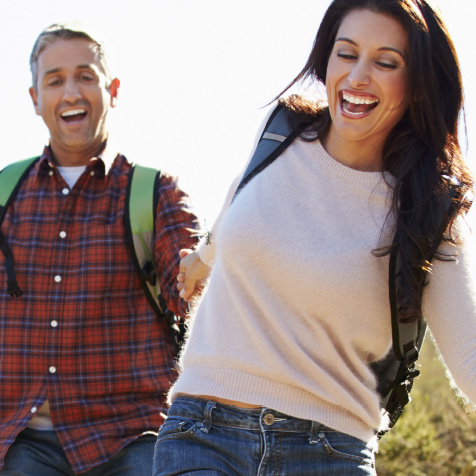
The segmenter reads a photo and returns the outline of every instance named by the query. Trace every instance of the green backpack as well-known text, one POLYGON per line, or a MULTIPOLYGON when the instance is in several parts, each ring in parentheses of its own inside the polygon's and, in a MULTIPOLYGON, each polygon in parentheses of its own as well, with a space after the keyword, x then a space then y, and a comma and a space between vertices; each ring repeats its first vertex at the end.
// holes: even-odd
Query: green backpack
MULTIPOLYGON (((168 323, 176 350, 183 339, 183 328, 174 314, 168 310, 165 301, 161 293, 155 264, 153 258, 154 218, 157 206, 160 172, 152 168, 135 165, 130 170, 126 194, 126 204, 124 214, 126 232, 135 267, 138 273, 148 301, 159 318, 165 318, 168 323)), ((40 157, 33 157, 7 165, 0 173, 0 226, 3 221, 7 208, 16 195, 22 183, 40 157)), ((5 267, 7 275, 7 290, 12 297, 18 297, 23 294, 16 280, 13 262, 13 254, 2 232, 0 230, 0 249, 5 257, 5 267)))

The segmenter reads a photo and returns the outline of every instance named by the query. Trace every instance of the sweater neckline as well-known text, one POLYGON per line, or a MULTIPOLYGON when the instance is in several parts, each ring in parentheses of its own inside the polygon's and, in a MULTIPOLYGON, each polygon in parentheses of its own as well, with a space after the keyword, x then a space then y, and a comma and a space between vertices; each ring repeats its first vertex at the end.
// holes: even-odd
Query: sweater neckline
POLYGON ((346 181, 372 185, 374 186, 380 183, 386 183, 393 184, 394 178, 389 172, 373 171, 362 171, 354 169, 343 164, 332 157, 325 149, 320 141, 310 142, 313 153, 318 159, 321 166, 325 167, 331 174, 338 176, 346 181))

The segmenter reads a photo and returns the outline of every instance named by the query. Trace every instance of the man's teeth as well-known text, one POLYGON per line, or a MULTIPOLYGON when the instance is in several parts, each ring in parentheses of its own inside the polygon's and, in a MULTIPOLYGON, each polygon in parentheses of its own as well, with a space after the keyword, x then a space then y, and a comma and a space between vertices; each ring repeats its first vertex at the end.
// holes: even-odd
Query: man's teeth
POLYGON ((347 93, 343 93, 343 98, 344 100, 354 104, 368 104, 366 105, 374 104, 378 102, 378 99, 372 99, 356 96, 351 95, 347 93))
POLYGON ((70 110, 65 112, 60 115, 63 117, 67 117, 76 115, 81 114, 85 114, 86 112, 86 110, 82 109, 77 109, 73 110, 70 110))

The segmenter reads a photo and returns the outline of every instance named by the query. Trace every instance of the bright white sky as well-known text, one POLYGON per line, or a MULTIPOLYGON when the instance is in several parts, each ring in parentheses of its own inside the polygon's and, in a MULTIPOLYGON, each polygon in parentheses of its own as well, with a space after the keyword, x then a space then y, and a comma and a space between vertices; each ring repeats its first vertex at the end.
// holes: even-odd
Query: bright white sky
MULTIPOLYGON (((110 130, 121 139, 124 152, 131 160, 166 170, 181 177, 183 188, 190 193, 200 215, 211 224, 219 210, 229 184, 247 160, 256 130, 264 114, 261 109, 298 74, 306 60, 328 0, 243 0, 236 2, 221 0, 2 0, 0 4, 0 34, 2 73, 0 77, 0 105, 3 140, 0 167, 15 160, 39 154, 48 138, 48 133, 40 118, 35 115, 28 92, 30 84, 29 55, 35 39, 43 28, 54 22, 77 20, 91 26, 107 43, 112 54, 114 71, 122 82, 117 108, 110 113, 110 130)), ((460 59, 466 91, 466 110, 469 147, 467 151, 472 162, 476 159, 476 99, 474 47, 474 20, 476 16, 476 2, 469 0, 440 0, 439 4, 455 43, 460 59)))

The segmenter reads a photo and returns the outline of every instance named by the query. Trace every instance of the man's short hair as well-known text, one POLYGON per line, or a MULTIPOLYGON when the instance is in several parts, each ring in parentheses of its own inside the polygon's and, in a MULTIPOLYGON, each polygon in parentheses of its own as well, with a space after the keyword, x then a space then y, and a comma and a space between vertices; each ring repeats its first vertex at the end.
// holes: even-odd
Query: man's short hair
POLYGON ((37 89, 38 73, 38 60, 39 56, 44 49, 58 39, 62 39, 66 40, 73 39, 85 39, 89 41, 93 44, 94 50, 103 69, 106 77, 106 82, 108 86, 113 79, 109 69, 106 52, 103 43, 92 36, 83 30, 80 24, 76 23, 53 24, 43 30, 38 37, 33 47, 30 57, 30 68, 32 76, 32 85, 35 90, 37 89))

